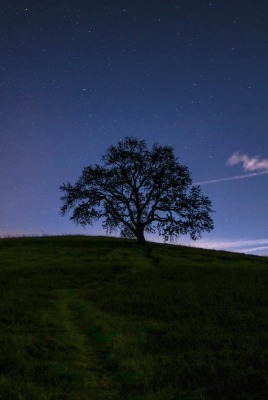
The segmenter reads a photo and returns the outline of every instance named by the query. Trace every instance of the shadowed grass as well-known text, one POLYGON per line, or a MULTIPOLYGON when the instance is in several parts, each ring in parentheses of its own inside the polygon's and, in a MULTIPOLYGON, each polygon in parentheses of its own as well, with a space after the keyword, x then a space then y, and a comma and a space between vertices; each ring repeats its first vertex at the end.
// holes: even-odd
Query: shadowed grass
POLYGON ((104 238, 72 237, 0 239, 1 264, 0 331, 0 398, 21 400, 100 400, 104 399, 149 400, 211 400, 215 399, 266 400, 268 388, 268 331, 267 258, 149 243, 145 246, 139 246, 133 241, 104 238))

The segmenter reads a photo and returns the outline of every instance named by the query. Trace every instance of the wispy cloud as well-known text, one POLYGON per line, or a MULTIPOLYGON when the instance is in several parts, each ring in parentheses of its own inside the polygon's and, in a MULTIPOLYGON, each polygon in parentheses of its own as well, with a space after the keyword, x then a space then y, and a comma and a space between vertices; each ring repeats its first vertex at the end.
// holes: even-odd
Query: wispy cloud
POLYGON ((244 171, 264 171, 268 172, 268 159, 262 159, 258 156, 252 157, 250 157, 246 154, 234 153, 227 161, 227 165, 232 166, 237 164, 242 163, 242 164, 244 171))
POLYGON ((257 254, 260 252, 267 250, 268 255, 268 239, 241 240, 230 241, 214 240, 202 240, 202 239, 196 243, 191 244, 194 247, 198 247, 210 249, 220 250, 224 250, 236 252, 247 253, 253 253, 257 254))
POLYGON ((226 164, 229 166, 233 166, 242 163, 242 167, 244 171, 248 172, 252 171, 251 173, 223 178, 218 178, 205 181, 197 182, 193 183, 196 185, 201 185, 217 183, 228 181, 238 180, 243 179, 254 177, 266 174, 268 174, 268 159, 262 159, 258 156, 250 157, 246 154, 235 153, 229 157, 226 164))
POLYGON ((242 247, 246 247, 255 246, 253 247, 260 246, 268 246, 268 238, 264 238, 266 239, 262 239, 242 240, 244 239, 231 241, 229 240, 202 240, 202 239, 198 241, 198 245, 201 243, 203 245, 207 248, 214 249, 214 248, 221 249, 226 249, 242 247))
POLYGON ((241 249, 237 250, 237 252, 244 253, 253 253, 257 254, 258 252, 267 251, 267 255, 268 253, 268 245, 266 246, 258 247, 247 249, 249 248, 241 249))

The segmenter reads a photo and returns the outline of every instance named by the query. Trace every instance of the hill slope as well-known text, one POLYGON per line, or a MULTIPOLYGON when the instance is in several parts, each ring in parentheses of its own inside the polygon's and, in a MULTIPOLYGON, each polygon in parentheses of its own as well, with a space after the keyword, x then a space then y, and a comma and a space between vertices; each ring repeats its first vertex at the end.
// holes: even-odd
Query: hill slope
POLYGON ((268 390, 267 369, 268 357, 268 298, 267 294, 268 274, 267 258, 157 244, 138 245, 134 242, 120 239, 79 237, 43 237, 43 238, 0 239, 1 306, 0 323, 0 398, 8 400, 114 400, 202 400, 247 399, 266 400, 268 390))

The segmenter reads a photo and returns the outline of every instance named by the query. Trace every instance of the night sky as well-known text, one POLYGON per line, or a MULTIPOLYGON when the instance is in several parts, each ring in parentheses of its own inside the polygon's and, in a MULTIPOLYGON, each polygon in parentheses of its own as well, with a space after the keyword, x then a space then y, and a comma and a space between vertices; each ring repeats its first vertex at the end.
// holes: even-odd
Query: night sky
MULTIPOLYGON (((87 0, 2 1, 0 6, 0 236, 72 234, 105 234, 99 224, 87 228, 77 227, 66 217, 61 217, 59 211, 61 204, 59 186, 66 181, 75 182, 85 166, 98 163, 109 146, 130 135, 146 141, 149 147, 155 142, 173 147, 180 162, 187 165, 192 174, 193 182, 201 184, 203 191, 213 202, 215 229, 193 245, 212 248, 248 252, 252 254, 268 254, 268 59, 268 0, 235 0, 203 1, 177 0, 87 0)), ((189 238, 182 238, 183 243, 192 244, 189 238)))

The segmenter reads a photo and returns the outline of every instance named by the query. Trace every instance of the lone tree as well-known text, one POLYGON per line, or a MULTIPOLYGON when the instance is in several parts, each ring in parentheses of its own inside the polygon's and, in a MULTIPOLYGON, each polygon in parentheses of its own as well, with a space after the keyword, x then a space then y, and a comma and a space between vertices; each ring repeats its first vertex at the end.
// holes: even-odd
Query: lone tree
POLYGON ((178 162, 172 147, 154 144, 150 151, 147 147, 145 141, 130 137, 126 137, 123 141, 119 141, 117 145, 109 147, 106 153, 102 158, 103 165, 98 165, 85 167, 81 176, 73 186, 69 183, 61 185, 60 190, 64 193, 61 199, 63 203, 61 210, 62 216, 72 208, 73 213, 70 219, 81 225, 92 224, 94 220, 102 219, 102 226, 110 232, 118 228, 124 232, 132 233, 139 243, 145 243, 144 232, 155 233, 156 231, 167 240, 176 238, 189 233, 193 240, 200 238, 203 231, 211 231, 213 227, 213 221, 209 214, 213 211, 208 197, 202 195, 200 186, 192 186, 192 182, 188 168, 178 162))

